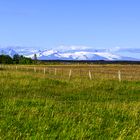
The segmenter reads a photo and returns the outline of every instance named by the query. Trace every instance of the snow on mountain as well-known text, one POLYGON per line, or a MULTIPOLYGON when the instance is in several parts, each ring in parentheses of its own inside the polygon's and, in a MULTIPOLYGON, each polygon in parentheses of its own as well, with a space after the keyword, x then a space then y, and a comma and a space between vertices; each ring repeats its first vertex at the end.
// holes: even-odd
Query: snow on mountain
MULTIPOLYGON (((128 57, 123 57, 119 55, 114 54, 110 52, 100 51, 99 52, 96 50, 88 51, 90 50, 85 51, 87 50, 82 51, 84 50, 79 51, 81 50, 76 50, 71 52, 70 50, 66 52, 60 52, 52 50, 50 50, 46 51, 48 50, 41 52, 38 54, 37 53, 37 58, 40 60, 132 60, 130 59, 135 60, 135 59, 128 57)), ((33 54, 32 57, 33 59, 33 54)))
POLYGON ((53 50, 49 50, 47 51, 48 50, 41 52, 39 55, 37 54, 38 59, 43 60, 58 60, 56 59, 60 58, 60 56, 58 52, 53 50))
POLYGON ((4 48, 0 48, 0 54, 4 54, 9 55, 12 57, 16 54, 23 55, 27 57, 29 57, 33 59, 35 54, 39 60, 140 60, 140 58, 131 57, 132 55, 126 55, 125 52, 132 52, 138 51, 137 55, 138 53, 139 55, 140 49, 134 49, 133 51, 129 51, 132 49, 126 49, 126 51, 123 48, 121 52, 121 48, 118 47, 113 49, 98 49, 88 48, 84 47, 84 46, 80 48, 80 47, 77 48, 74 46, 66 49, 60 49, 52 50, 54 49, 46 50, 40 50, 32 48, 23 48, 19 47, 11 48, 13 47, 4 48), (125 54, 124 56, 122 55, 125 54))
POLYGON ((5 47, 0 47, 0 54, 3 54, 8 55, 12 57, 16 54, 23 55, 25 56, 37 53, 39 50, 32 48, 28 48, 14 47, 9 47, 3 48, 5 47))
POLYGON ((8 48, 4 49, 6 48, 0 48, 0 55, 3 54, 4 54, 8 55, 12 57, 16 54, 18 54, 16 51, 10 48, 8 48))
POLYGON ((38 53, 40 50, 35 49, 31 48, 25 48, 27 49, 21 48, 17 49, 16 50, 19 55, 23 55, 26 56, 38 53))
POLYGON ((113 48, 108 50, 108 51, 117 55, 119 55, 123 57, 122 59, 124 59, 128 60, 126 59, 131 60, 140 60, 140 48, 124 48, 117 47, 113 48))
POLYGON ((95 52, 96 55, 106 58, 108 60, 120 60, 122 58, 118 55, 116 55, 109 52, 95 52))
POLYGON ((64 58, 66 58, 72 60, 104 60, 105 58, 101 56, 99 56, 93 53, 94 52, 82 51, 76 51, 74 52, 67 52, 69 53, 65 52, 67 53, 63 53, 60 55, 64 58))
POLYGON ((34 58, 34 54, 36 54, 37 58, 40 60, 48 60, 49 59, 54 60, 58 58, 59 56, 58 51, 52 50, 42 50, 44 51, 39 51, 35 53, 33 53, 30 55, 26 55, 26 57, 34 58))

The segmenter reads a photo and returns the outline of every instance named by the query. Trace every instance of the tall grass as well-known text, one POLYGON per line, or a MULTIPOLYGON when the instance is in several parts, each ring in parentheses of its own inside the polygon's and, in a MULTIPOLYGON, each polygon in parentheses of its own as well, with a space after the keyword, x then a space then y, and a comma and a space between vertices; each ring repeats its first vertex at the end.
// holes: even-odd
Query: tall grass
POLYGON ((49 79, 48 76, 44 77, 43 74, 36 73, 32 73, 16 71, 12 71, 0 70, 0 139, 4 140, 11 139, 33 139, 38 140, 51 139, 49 140, 58 139, 62 140, 64 139, 71 140, 89 139, 93 140, 95 139, 99 140, 118 139, 129 139, 140 140, 140 81, 125 81, 119 82, 116 80, 100 80, 78 79, 74 79, 70 81, 66 80, 49 79))

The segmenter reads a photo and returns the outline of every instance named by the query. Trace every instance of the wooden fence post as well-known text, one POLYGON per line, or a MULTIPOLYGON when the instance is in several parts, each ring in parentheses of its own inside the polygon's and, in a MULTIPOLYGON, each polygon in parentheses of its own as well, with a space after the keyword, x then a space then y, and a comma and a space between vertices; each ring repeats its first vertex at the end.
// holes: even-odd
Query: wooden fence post
POLYGON ((69 75, 69 81, 71 79, 72 71, 70 68, 69 75))
POLYGON ((57 69, 55 67, 55 71, 54 74, 57 75, 57 69))
POLYGON ((121 71, 119 69, 118 73, 118 77, 120 83, 121 81, 121 71))
POLYGON ((34 72, 36 72, 36 68, 34 66, 34 72))
POLYGON ((89 79, 92 80, 92 77, 90 69, 89 72, 89 79))
POLYGON ((46 71, 45 67, 44 70, 44 76, 46 72, 46 71))

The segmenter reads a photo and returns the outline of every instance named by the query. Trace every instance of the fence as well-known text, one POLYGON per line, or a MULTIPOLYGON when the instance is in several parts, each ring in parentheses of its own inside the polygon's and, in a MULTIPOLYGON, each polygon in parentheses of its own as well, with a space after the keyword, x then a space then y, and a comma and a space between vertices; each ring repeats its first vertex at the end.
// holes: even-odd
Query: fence
POLYGON ((117 80, 120 82, 124 80, 131 80, 140 81, 140 67, 139 65, 135 66, 129 66, 129 67, 124 65, 124 66, 86 66, 80 66, 82 67, 76 66, 38 66, 31 66, 13 65, 0 65, 0 69, 22 71, 26 72, 39 73, 44 75, 50 78, 66 79, 70 80, 76 78, 82 78, 80 79, 86 78, 90 80, 105 79, 113 80, 117 80))

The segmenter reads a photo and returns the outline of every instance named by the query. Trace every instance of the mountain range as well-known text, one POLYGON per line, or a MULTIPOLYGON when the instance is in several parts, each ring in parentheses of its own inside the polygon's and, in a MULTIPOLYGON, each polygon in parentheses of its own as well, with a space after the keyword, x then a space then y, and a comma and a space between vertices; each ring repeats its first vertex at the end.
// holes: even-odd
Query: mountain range
POLYGON ((56 49, 45 49, 41 50, 32 48, 18 47, 0 47, 0 54, 3 54, 8 55, 12 57, 16 54, 22 55, 26 57, 28 57, 34 59, 34 55, 36 54, 38 60, 112 60, 110 61, 117 60, 123 60, 136 61, 140 61, 140 48, 121 48, 117 47, 110 49, 95 49, 81 46, 77 47, 73 46, 69 46, 65 47, 60 47, 56 49))

